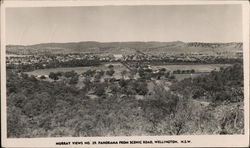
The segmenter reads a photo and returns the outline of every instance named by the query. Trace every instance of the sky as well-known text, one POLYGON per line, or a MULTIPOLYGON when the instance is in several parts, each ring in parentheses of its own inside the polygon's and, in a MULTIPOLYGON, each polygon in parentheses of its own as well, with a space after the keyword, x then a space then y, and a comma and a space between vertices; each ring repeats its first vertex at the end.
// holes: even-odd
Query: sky
POLYGON ((150 5, 146 6, 89 6, 67 7, 39 7, 33 8, 29 7, 23 8, 6 8, 6 44, 25 45, 53 42, 71 42, 88 41, 111 42, 138 41, 160 41, 164 42, 173 41, 196 42, 242 42, 242 14, 241 5, 169 5, 157 6, 150 5))

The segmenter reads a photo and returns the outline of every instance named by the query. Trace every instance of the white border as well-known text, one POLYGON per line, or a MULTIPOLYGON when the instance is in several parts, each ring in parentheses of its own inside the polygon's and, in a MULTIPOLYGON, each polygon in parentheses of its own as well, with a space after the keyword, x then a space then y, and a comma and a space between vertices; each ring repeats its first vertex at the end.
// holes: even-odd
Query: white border
POLYGON ((111 0, 99 1, 95 0, 89 1, 6 1, 2 3, 1 10, 1 69, 1 112, 2 128, 1 132, 2 136, 2 146, 5 147, 68 147, 67 145, 65 146, 55 145, 55 142, 66 141, 98 141, 113 140, 117 141, 122 140, 190 140, 193 142, 190 144, 180 144, 182 143, 174 144, 150 144, 142 145, 140 144, 124 145, 74 145, 74 147, 81 147, 85 146, 90 147, 135 147, 180 147, 197 147, 206 146, 213 147, 211 146, 222 147, 228 146, 232 147, 245 146, 249 146, 249 104, 249 3, 246 1, 178 1, 169 1, 138 0, 134 1, 126 0, 118 0, 120 1, 111 0), (131 137, 74 137, 52 138, 7 138, 6 111, 6 92, 6 82, 5 48, 5 9, 8 7, 57 7, 80 6, 92 6, 115 5, 197 5, 218 4, 238 4, 242 5, 243 11, 242 10, 243 26, 243 30, 244 72, 244 92, 245 134, 243 135, 202 135, 184 136, 186 135, 178 136, 147 136, 137 137, 139 136, 131 137))

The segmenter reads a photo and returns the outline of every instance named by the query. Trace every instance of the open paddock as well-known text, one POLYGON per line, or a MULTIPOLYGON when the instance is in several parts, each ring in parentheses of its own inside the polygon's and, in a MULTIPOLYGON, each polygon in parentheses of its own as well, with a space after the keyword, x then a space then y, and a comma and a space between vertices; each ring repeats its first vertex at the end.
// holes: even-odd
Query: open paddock
POLYGON ((87 71, 88 70, 101 70, 106 71, 110 68, 108 68, 109 65, 113 65, 114 67, 113 69, 115 70, 114 77, 116 77, 120 76, 122 71, 125 70, 129 71, 125 66, 120 63, 116 62, 118 63, 106 63, 102 65, 98 66, 79 67, 70 67, 56 68, 40 69, 29 72, 25 72, 29 75, 35 75, 33 76, 43 75, 48 75, 52 72, 65 72, 74 71, 79 74, 81 74, 87 71))
POLYGON ((190 77, 194 78, 200 76, 201 75, 205 75, 210 73, 208 72, 202 72, 204 73, 200 73, 186 74, 174 74, 176 80, 180 81, 185 79, 188 78, 192 78, 190 77))
POLYGON ((151 66, 153 70, 157 70, 163 68, 164 68, 169 71, 182 70, 192 70, 192 69, 196 71, 194 72, 205 73, 210 72, 214 70, 219 70, 221 66, 222 67, 227 67, 232 65, 230 64, 199 64, 195 65, 195 64, 184 65, 180 65, 176 64, 177 65, 163 65, 151 66))

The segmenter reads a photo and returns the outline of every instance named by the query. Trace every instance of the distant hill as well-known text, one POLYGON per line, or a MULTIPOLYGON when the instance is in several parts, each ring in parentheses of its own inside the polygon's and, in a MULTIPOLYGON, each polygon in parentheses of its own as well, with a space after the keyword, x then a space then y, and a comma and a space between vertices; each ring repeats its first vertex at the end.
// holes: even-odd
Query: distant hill
POLYGON ((242 43, 230 42, 232 43, 213 43, 191 42, 187 43, 179 41, 171 42, 99 42, 90 41, 86 42, 80 42, 58 43, 45 43, 25 46, 19 45, 6 45, 7 54, 56 54, 60 53, 64 54, 73 53, 84 53, 107 54, 132 54, 138 51, 148 54, 156 55, 161 54, 166 54, 189 53, 212 53, 210 54, 221 52, 219 53, 223 53, 230 52, 228 53, 237 52, 242 52, 242 43))

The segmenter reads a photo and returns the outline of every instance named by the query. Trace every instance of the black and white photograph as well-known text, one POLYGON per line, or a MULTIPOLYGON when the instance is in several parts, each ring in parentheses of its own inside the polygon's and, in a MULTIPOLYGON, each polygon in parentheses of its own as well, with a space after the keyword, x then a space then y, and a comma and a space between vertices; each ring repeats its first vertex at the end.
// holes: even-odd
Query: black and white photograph
MULTIPOLYGON (((243 13, 243 4, 239 3, 211 4, 202 3, 196 4, 130 4, 108 5, 40 6, 4 7, 4 50, 1 55, 1 80, 2 106, 5 106, 6 139, 16 139, 82 137, 119 137, 194 136, 243 136, 248 134, 249 116, 246 112, 249 95, 249 83, 248 42, 245 42, 244 27, 246 22, 243 13)), ((98 144, 113 144, 112 141, 104 141, 98 144)), ((149 139, 146 143, 157 144, 157 142, 149 139)), ((183 143, 191 143, 189 140, 183 143)))

